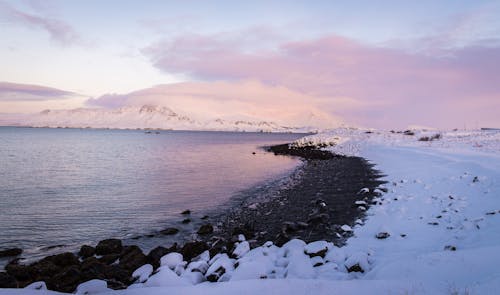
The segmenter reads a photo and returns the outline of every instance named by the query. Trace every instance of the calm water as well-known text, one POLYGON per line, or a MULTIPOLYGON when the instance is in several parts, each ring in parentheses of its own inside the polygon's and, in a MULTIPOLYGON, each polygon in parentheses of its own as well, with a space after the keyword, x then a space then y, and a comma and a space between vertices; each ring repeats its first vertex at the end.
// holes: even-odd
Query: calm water
POLYGON ((120 130, 39 129, 0 127, 0 248, 19 247, 25 249, 27 257, 46 254, 48 247, 63 245, 66 251, 84 243, 95 244, 98 240, 111 237, 128 238, 149 234, 166 227, 173 225, 188 233, 197 223, 186 226, 179 224, 183 217, 179 213, 185 209, 193 210, 192 220, 197 220, 204 214, 224 205, 239 192, 264 183, 270 179, 281 177, 298 165, 298 160, 285 157, 275 156, 262 150, 261 146, 292 141, 302 136, 298 134, 281 134, 163 131, 159 134, 146 134, 142 131, 120 130))

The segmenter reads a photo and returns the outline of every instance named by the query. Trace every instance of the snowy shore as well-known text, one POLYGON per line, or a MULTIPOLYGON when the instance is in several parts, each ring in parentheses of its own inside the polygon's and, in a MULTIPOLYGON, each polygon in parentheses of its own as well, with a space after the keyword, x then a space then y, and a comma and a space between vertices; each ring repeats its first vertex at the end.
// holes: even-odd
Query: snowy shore
MULTIPOLYGON (((240 237, 233 258, 223 255, 211 257, 205 253, 188 265, 180 255, 168 254, 162 258, 160 270, 153 275, 150 267, 143 267, 136 272, 138 282, 125 290, 109 291, 103 281, 94 281, 81 285, 77 291, 81 294, 232 294, 236 292, 245 294, 496 294, 500 284, 500 255, 500 156, 500 131, 440 132, 440 137, 430 140, 438 131, 405 133, 368 131, 353 129, 338 129, 301 139, 295 145, 317 145, 336 153, 362 156, 370 161, 385 174, 387 183, 377 190, 380 195, 366 213, 366 220, 343 225, 342 230, 354 232, 345 246, 340 248, 327 241, 319 241, 308 244, 299 240, 293 240, 280 247, 267 243, 251 250, 244 236, 240 237), (217 283, 203 281, 212 274, 217 283)), ((58 294, 48 291, 18 289, 0 289, 0 294, 58 294)), ((40 283, 31 287, 43 287, 40 283)))

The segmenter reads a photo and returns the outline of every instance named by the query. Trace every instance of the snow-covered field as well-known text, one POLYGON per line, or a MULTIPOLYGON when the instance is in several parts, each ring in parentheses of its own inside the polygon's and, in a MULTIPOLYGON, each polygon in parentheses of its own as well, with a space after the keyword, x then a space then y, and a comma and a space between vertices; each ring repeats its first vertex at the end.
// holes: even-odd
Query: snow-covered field
MULTIPOLYGON (((197 261, 186 264, 181 255, 169 254, 163 258, 159 272, 152 274, 152 267, 146 266, 136 271, 138 283, 123 291, 109 291, 103 281, 92 281, 80 286, 77 292, 84 294, 108 293, 113 294, 347 294, 498 294, 500 289, 500 131, 442 132, 439 139, 428 141, 418 141, 423 137, 433 137, 437 132, 415 131, 416 135, 351 129, 337 129, 298 140, 297 145, 319 144, 334 152, 365 157, 386 175, 387 183, 379 189, 380 194, 367 212, 367 218, 342 227, 347 231, 353 230, 354 236, 349 239, 346 246, 339 248, 324 240, 307 244, 298 240, 292 240, 280 248, 269 243, 249 251, 248 243, 242 236, 234 254, 239 258, 233 260, 224 254, 213 257, 201 255, 197 261), (220 282, 212 283, 204 281, 211 275, 220 282)), ((2 289, 0 294, 57 294, 50 291, 2 289)))

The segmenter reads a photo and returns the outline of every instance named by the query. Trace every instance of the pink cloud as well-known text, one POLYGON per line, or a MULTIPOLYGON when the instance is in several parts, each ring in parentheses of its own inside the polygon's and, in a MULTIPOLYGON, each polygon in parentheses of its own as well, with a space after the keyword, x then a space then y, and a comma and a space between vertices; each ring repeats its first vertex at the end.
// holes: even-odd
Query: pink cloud
POLYGON ((79 96, 75 93, 71 92, 49 87, 27 84, 22 84, 6 82, 0 82, 0 101, 39 101, 50 100, 65 99, 77 96, 79 96))
MULTIPOLYGON (((149 56, 156 67, 167 72, 187 74, 197 79, 234 81, 250 79, 257 80, 269 85, 278 85, 309 96, 320 97, 326 101, 344 97, 360 102, 359 108, 340 110, 342 115, 350 121, 378 127, 388 127, 392 124, 401 126, 414 123, 430 125, 435 124, 442 127, 460 127, 464 120, 500 125, 500 118, 489 110, 494 109, 500 114, 500 84, 496 82, 500 74, 500 48, 481 46, 451 49, 437 56, 426 54, 409 53, 402 50, 369 46, 340 36, 328 36, 320 39, 283 43, 274 49, 256 49, 249 51, 235 39, 230 40, 207 36, 189 35, 172 40, 160 42, 145 49, 144 53, 149 56)), ((336 110, 335 103, 325 102, 324 109, 332 112, 336 110)))
POLYGON ((68 45, 72 44, 79 39, 79 36, 75 30, 67 23, 61 20, 53 18, 27 13, 17 9, 3 2, 0 2, 0 14, 2 14, 12 22, 24 25, 33 28, 44 30, 49 34, 52 40, 62 45, 68 45))

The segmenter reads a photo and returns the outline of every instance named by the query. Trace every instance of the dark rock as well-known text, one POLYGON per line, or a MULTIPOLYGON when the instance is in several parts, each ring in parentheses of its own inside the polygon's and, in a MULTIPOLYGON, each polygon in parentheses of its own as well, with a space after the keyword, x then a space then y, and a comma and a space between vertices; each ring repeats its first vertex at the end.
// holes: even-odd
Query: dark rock
POLYGON ((428 222, 429 225, 439 225, 439 223, 437 222, 428 222))
POLYGON ((126 247, 129 251, 124 251, 123 255, 120 258, 119 266, 126 270, 127 270, 131 273, 138 268, 143 265, 147 263, 147 256, 143 254, 142 250, 139 247, 135 246, 130 246, 126 247))
POLYGON ((31 274, 32 272, 30 267, 25 265, 21 265, 16 263, 9 263, 5 268, 6 272, 10 275, 17 279, 19 281, 27 281, 32 279, 32 275, 31 274))
POLYGON ((0 272, 0 288, 17 288, 18 286, 18 284, 15 278, 7 273, 5 272, 0 272))
POLYGON ((182 219, 182 224, 187 224, 191 222, 191 219, 187 218, 183 220, 182 219))
POLYGON ((290 240, 290 237, 287 235, 283 233, 278 233, 280 234, 277 234, 273 242, 276 246, 280 247, 282 246, 290 240))
POLYGON ((209 218, 209 216, 208 215, 204 215, 204 216, 200 218, 203 220, 205 220, 209 218))
POLYGON ((117 281, 121 282, 125 284, 129 284, 133 281, 129 272, 123 269, 117 265, 110 265, 105 267, 105 276, 107 280, 113 279, 117 281))
POLYGON ((117 239, 108 239, 100 241, 96 247, 96 253, 97 255, 118 254, 122 251, 122 244, 121 240, 117 239))
POLYGON ((356 264, 348 268, 346 267, 348 272, 350 273, 351 272, 359 272, 364 273, 364 271, 359 264, 356 264))
POLYGON ((189 242, 184 245, 180 251, 186 261, 188 261, 204 252, 204 251, 209 250, 209 247, 206 242, 200 241, 192 241, 194 242, 189 242))
POLYGON ((179 249, 177 249, 177 244, 175 243, 174 245, 169 248, 161 247, 162 246, 157 247, 150 251, 148 255, 147 256, 147 260, 154 268, 158 268, 160 265, 160 259, 165 255, 172 252, 175 252, 179 249))
POLYGON ((98 259, 101 263, 108 264, 108 265, 113 263, 119 259, 120 258, 120 254, 106 254, 108 255, 103 255, 102 257, 98 259))
POLYGON ((60 254, 49 256, 39 261, 38 263, 51 262, 57 266, 64 267, 66 266, 77 265, 80 263, 78 259, 74 254, 69 252, 65 252, 60 254))
POLYGON ((184 211, 180 213, 183 215, 190 215, 191 213, 191 211, 189 210, 184 210, 184 211))
POLYGON ((88 245, 83 245, 80 249, 79 253, 77 254, 83 258, 85 258, 93 256, 95 253, 95 248, 88 245))
POLYGON ((444 248, 444 250, 452 251, 456 251, 457 250, 456 246, 450 245, 446 245, 444 248))
POLYGON ((87 281, 93 279, 97 279, 104 280, 105 278, 106 264, 100 262, 97 258, 93 257, 89 257, 82 262, 80 270, 81 270, 82 274, 82 279, 83 281, 87 281))
POLYGON ((46 282, 48 289, 57 291, 61 292, 70 293, 74 291, 78 285, 82 282, 81 278, 82 278, 80 270, 75 266, 71 266, 66 268, 61 272, 57 274, 52 277, 46 282))
POLYGON ((473 179, 473 183, 479 182, 479 179, 476 175, 473 179))
POLYGON ((410 130, 407 130, 402 133, 405 135, 407 135, 412 136, 416 134, 414 132, 410 130))
POLYGON ((213 233, 214 230, 212 225, 210 224, 205 224, 201 225, 197 232, 197 233, 201 235, 205 235, 213 233))
POLYGON ((328 250, 328 248, 325 248, 319 251, 314 253, 304 252, 306 254, 310 257, 313 258, 311 257, 319 256, 323 258, 324 258, 328 250))
POLYGON ((0 257, 8 257, 17 256, 21 254, 22 254, 23 250, 19 248, 10 248, 12 249, 0 250, 0 257))
POLYGON ((378 239, 385 239, 391 236, 390 235, 390 234, 386 232, 380 232, 378 233, 377 233, 375 237, 378 239))
POLYGON ((282 228, 283 232, 287 233, 291 233, 295 232, 299 229, 296 223, 288 221, 283 223, 282 228))
POLYGON ((119 290, 126 289, 128 285, 121 282, 114 279, 108 279, 106 280, 108 288, 115 290, 119 290))
POLYGON ((220 278, 226 271, 226 269, 222 266, 221 265, 218 269, 206 277, 207 281, 212 282, 217 282, 220 278))
POLYGON ((173 235, 178 233, 179 231, 179 229, 175 228, 171 227, 173 228, 167 228, 159 232, 162 234, 165 235, 173 235))

